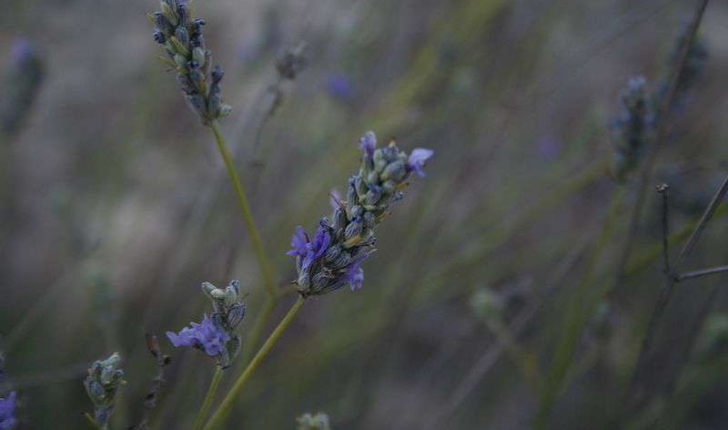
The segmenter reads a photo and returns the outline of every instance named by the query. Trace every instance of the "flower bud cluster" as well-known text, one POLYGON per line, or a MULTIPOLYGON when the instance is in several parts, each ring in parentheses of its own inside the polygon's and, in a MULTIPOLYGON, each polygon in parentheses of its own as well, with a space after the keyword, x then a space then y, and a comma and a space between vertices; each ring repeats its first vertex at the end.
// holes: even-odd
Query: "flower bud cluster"
POLYGON ((201 323, 192 322, 190 326, 182 329, 179 333, 167 332, 167 336, 175 347, 192 347, 200 350, 209 356, 214 357, 218 366, 224 369, 230 366, 231 361, 239 352, 241 345, 241 340, 237 330, 244 317, 246 308, 241 300, 239 281, 233 280, 225 289, 219 288, 208 282, 202 283, 202 290, 212 303, 213 312, 209 318, 206 314, 201 323))
POLYGON ((108 359, 95 361, 88 370, 88 375, 84 382, 87 393, 94 406, 94 413, 93 417, 89 416, 100 428, 105 429, 108 427, 110 419, 113 413, 118 392, 121 386, 125 384, 124 377, 124 373, 121 367, 121 358, 118 353, 113 353, 108 359))
POLYGON ((637 167, 649 149, 655 134, 655 111, 654 104, 644 77, 637 77, 630 79, 627 89, 621 93, 621 101, 623 108, 621 115, 614 121, 613 136, 616 148, 613 169, 616 179, 621 182, 637 167))
POLYGON ((213 66, 211 50, 206 49, 202 31, 205 21, 201 19, 194 19, 186 0, 161 0, 161 10, 147 15, 151 22, 155 25, 154 32, 154 39, 164 47, 167 56, 161 58, 173 70, 177 71, 177 81, 184 94, 187 102, 191 109, 199 115, 205 125, 209 125, 213 120, 230 115, 232 108, 222 102, 220 83, 224 75, 219 66, 213 66))
POLYGON ((296 420, 298 425, 296 430, 330 430, 329 418, 327 414, 319 412, 315 415, 308 413, 301 416, 296 420))

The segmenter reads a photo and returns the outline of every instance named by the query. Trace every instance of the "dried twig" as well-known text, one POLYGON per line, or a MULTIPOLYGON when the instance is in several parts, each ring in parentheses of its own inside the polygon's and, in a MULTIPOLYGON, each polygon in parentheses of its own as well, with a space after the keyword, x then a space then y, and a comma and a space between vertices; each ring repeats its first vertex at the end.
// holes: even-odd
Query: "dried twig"
MULTIPOLYGON (((640 375, 648 365, 649 351, 651 350, 656 331, 657 323, 662 316, 674 290, 673 288, 679 277, 673 276, 669 276, 657 300, 650 319, 639 357, 631 378, 627 400, 630 402, 635 402, 640 403, 644 389, 640 380, 640 375)), ((679 255, 672 269, 678 271, 681 265, 692 252, 697 244, 714 213, 728 192, 728 175, 714 196, 688 241, 679 255)))
POLYGON ((679 282, 684 280, 697 278, 714 274, 724 273, 728 272, 728 266, 719 266, 710 268, 687 272, 677 275, 677 281, 679 282))
POLYGON ((143 415, 141 422, 135 426, 131 426, 129 430, 147 430, 150 428, 149 423, 153 411, 159 399, 161 388, 164 382, 164 374, 165 368, 171 361, 170 357, 163 354, 159 346, 158 338, 154 335, 146 335, 147 348, 154 357, 157 363, 158 369, 158 373, 152 381, 148 392, 145 397, 143 415))

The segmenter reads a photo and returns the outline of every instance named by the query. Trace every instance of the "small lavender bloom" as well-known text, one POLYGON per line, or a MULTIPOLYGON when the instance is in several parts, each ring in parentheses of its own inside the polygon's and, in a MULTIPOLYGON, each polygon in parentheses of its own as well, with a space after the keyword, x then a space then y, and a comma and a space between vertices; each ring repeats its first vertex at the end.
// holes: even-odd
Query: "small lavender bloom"
POLYGON ((328 76, 326 80, 326 89, 329 95, 337 99, 344 100, 350 100, 353 96, 353 88, 351 82, 345 74, 341 73, 336 73, 328 76))
POLYGON ((369 131, 362 136, 360 140, 360 147, 364 152, 367 159, 372 159, 377 143, 376 136, 373 132, 369 131))
POLYGON ((541 156, 547 161, 554 161, 558 157, 560 150, 560 145, 557 139, 552 136, 545 136, 538 141, 538 149, 541 156))
POLYGON ((324 223, 320 223, 315 236, 313 240, 307 244, 308 252, 305 259, 312 260, 321 257, 328 247, 331 241, 331 236, 327 230, 327 225, 324 223))
POLYGON ((332 210, 336 211, 335 210, 341 207, 342 203, 342 197, 340 193, 337 189, 336 190, 335 188, 331 190, 330 195, 330 203, 332 210))
POLYGON ((331 236, 327 229, 326 225, 322 222, 319 226, 313 240, 310 240, 305 230, 302 226, 297 226, 291 241, 292 249, 286 253, 290 256, 299 257, 303 269, 307 268, 325 253, 331 242, 331 236))
POLYGON ((368 253, 356 259, 351 265, 347 271, 344 278, 350 285, 351 290, 353 291, 361 289, 363 286, 364 276, 364 272, 361 267, 361 263, 371 254, 368 253))
POLYGON ((291 256, 304 258, 308 252, 308 237, 306 233, 305 228, 301 226, 297 226, 291 240, 291 245, 292 249, 285 254, 291 256))
POLYGON ((225 351, 225 343, 231 339, 229 334, 217 327, 206 314, 201 324, 192 322, 190 327, 185 327, 177 334, 170 332, 166 333, 169 339, 175 347, 181 347, 186 346, 196 348, 204 351, 207 355, 215 357, 219 355, 225 351))
POLYGON ((408 169, 417 173, 421 177, 425 177, 424 168, 427 160, 434 155, 434 151, 430 150, 431 149, 415 148, 411 153, 408 159, 407 166, 408 169))
POLYGON ((10 392, 6 398, 0 398, 0 430, 9 430, 13 428, 17 423, 15 416, 16 400, 16 392, 10 392))

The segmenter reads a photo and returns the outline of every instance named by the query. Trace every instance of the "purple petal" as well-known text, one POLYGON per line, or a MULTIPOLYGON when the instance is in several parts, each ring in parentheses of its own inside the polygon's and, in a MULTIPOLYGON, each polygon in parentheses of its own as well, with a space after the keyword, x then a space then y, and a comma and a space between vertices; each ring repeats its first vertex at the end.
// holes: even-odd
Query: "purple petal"
POLYGON ((372 250, 361 255, 356 258, 351 264, 348 268, 344 276, 346 280, 350 283, 351 289, 353 291, 357 290, 362 288, 364 279, 364 272, 361 267, 361 263, 367 259, 371 254, 376 251, 372 250))
POLYGON ((331 206, 334 211, 339 208, 342 201, 342 197, 338 190, 334 188, 334 189, 331 190, 330 195, 331 196, 330 201, 331 206))
POLYGON ((411 153, 408 159, 407 166, 410 171, 414 171, 421 177, 425 177, 424 171, 424 167, 428 159, 434 155, 434 151, 429 149, 419 148, 415 148, 411 153))
POLYGON ((360 139, 360 147, 364 152, 366 157, 370 159, 372 158, 376 147, 377 141, 374 132, 369 131, 364 134, 360 139))
POLYGON ((16 406, 16 392, 14 391, 9 393, 8 397, 4 399, 0 398, 0 429, 10 429, 14 427, 17 423, 14 415, 16 406))
POLYGON ((292 237, 291 241, 291 245, 292 249, 286 253, 291 256, 304 258, 308 252, 307 243, 308 245, 308 237, 305 230, 302 226, 297 226, 292 237))
POLYGON ((202 349, 207 355, 216 356, 225 350, 225 343, 230 340, 230 335, 226 332, 215 325, 215 324, 206 314, 201 324, 192 322, 189 327, 184 328, 177 334, 168 331, 167 336, 175 347, 187 346, 202 349))

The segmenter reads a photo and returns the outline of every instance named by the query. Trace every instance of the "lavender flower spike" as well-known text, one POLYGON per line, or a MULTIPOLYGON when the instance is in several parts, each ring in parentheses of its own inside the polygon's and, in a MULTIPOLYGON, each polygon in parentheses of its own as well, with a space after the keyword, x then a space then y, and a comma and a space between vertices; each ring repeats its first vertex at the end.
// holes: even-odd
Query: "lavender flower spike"
POLYGON ((121 358, 118 353, 114 353, 106 359, 95 361, 88 370, 88 377, 83 381, 88 395, 94 406, 94 415, 86 414, 89 420, 93 422, 96 426, 102 429, 107 429, 112 415, 115 409, 116 399, 121 386, 125 384, 124 377, 124 373, 121 367, 121 358))
POLYGON ((417 148, 413 150, 408 159, 407 166, 409 170, 417 173, 421 177, 425 176, 424 172, 424 168, 427 160, 434 155, 434 151, 429 149, 417 148))
POLYGON ((374 229, 388 211, 390 204, 403 198, 401 189, 407 182, 413 171, 423 176, 425 162, 433 155, 433 151, 426 149, 415 149, 411 155, 399 150, 394 142, 384 148, 376 148, 376 138, 373 132, 368 132, 360 139, 360 146, 364 152, 359 172, 350 178, 345 200, 334 199, 334 212, 331 220, 325 217, 321 219, 315 236, 312 241, 301 227, 297 227, 292 239, 292 250, 287 254, 296 258, 297 281, 298 291, 304 297, 324 294, 348 285, 353 290, 361 289, 365 275, 360 264, 374 252, 376 239, 374 229))
POLYGON ((190 108, 199 115, 204 125, 210 125, 213 121, 229 115, 232 110, 231 106, 222 103, 220 83, 225 73, 217 65, 213 66, 211 51, 206 48, 202 31, 205 21, 200 19, 194 19, 186 0, 161 0, 160 5, 161 10, 147 15, 154 27, 153 37, 155 41, 163 47, 166 55, 160 57, 169 68, 177 72, 176 79, 190 108))
POLYGON ((623 106, 623 110, 619 117, 614 121, 613 134, 616 150, 613 166, 613 171, 617 180, 621 182, 625 180, 627 176, 639 166, 654 138, 655 131, 655 114, 654 103, 648 90, 647 83, 644 77, 630 78, 627 88, 621 93, 621 102, 623 106))
POLYGON ((16 398, 16 392, 10 392, 6 398, 0 398, 0 430, 9 430, 13 428, 17 423, 17 419, 15 418, 16 398))

